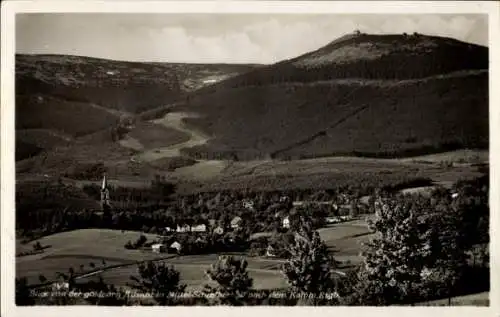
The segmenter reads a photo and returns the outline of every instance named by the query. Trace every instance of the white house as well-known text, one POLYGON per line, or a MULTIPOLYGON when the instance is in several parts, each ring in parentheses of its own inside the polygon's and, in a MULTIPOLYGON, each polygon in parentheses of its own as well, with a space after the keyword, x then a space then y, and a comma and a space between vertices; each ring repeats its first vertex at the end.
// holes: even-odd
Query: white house
POLYGON ((178 252, 180 252, 182 248, 182 245, 177 241, 173 242, 170 246, 170 249, 174 249, 178 252))
POLYGON ((283 229, 284 228, 290 228, 290 221, 288 216, 284 218, 282 222, 283 229))
POLYGON ((158 253, 160 253, 165 252, 165 248, 166 249, 164 244, 158 243, 157 244, 153 244, 151 247, 153 252, 158 253))
POLYGON ((175 230, 174 229, 170 227, 166 227, 163 229, 167 232, 171 232, 175 230))
POLYGON ((193 226, 191 229, 192 232, 206 232, 207 228, 205 224, 201 224, 199 225, 193 226))
POLYGON ((331 224, 340 222, 340 219, 337 217, 326 217, 326 219, 325 219, 327 223, 331 224))

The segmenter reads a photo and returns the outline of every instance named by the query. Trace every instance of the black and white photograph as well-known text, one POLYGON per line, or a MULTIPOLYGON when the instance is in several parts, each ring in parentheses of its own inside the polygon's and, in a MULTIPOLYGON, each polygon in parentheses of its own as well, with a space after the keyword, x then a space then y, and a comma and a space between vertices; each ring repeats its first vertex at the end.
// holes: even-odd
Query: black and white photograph
POLYGON ((490 269, 491 210, 490 184, 491 100, 491 22, 487 11, 450 13, 434 12, 306 12, 292 12, 161 12, 153 9, 149 12, 16 12, 13 28, 11 99, 2 95, 2 222, 10 215, 8 236, 2 224, 2 248, 8 245, 13 259, 2 259, 2 298, 7 284, 12 287, 6 300, 16 306, 347 306, 461 306, 490 307, 493 302, 490 269), (12 131, 6 130, 6 107, 11 107, 12 131), (3 267, 12 262, 9 275, 3 267), (5 167, 11 156, 13 166, 5 167))

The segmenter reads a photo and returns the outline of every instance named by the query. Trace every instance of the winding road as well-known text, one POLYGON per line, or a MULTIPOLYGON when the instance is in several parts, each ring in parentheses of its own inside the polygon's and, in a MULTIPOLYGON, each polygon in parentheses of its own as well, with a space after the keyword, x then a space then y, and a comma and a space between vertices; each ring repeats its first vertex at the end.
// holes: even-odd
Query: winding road
POLYGON ((185 126, 182 120, 185 118, 195 118, 199 116, 193 113, 179 112, 172 112, 166 114, 164 117, 151 121, 152 123, 162 125, 168 128, 177 130, 190 136, 187 141, 163 147, 147 150, 139 154, 132 157, 131 160, 137 162, 149 162, 168 157, 176 157, 181 156, 180 149, 203 145, 207 143, 209 139, 209 137, 199 132, 185 126))

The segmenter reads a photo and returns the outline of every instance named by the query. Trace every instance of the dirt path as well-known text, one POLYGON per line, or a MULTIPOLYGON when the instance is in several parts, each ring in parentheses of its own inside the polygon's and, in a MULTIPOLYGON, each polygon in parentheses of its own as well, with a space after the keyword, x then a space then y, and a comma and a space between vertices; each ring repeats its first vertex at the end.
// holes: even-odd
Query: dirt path
POLYGON ((188 141, 171 145, 169 146, 151 149, 143 152, 133 157, 131 161, 138 162, 148 162, 167 157, 176 157, 181 156, 180 149, 207 144, 209 137, 197 131, 186 127, 182 121, 185 118, 194 118, 198 116, 192 113, 178 112, 172 112, 166 114, 163 118, 150 121, 153 123, 162 125, 168 128, 175 129, 181 132, 188 134, 190 137, 188 141))
MULTIPOLYGON (((199 116, 195 113, 181 112, 171 112, 160 118, 149 122, 164 126, 171 129, 174 129, 189 135, 189 139, 187 141, 163 147, 146 150, 130 158, 130 162, 139 163, 150 162, 165 158, 170 158, 182 156, 181 151, 183 149, 206 144, 210 137, 197 130, 186 126, 183 121, 184 118, 195 118, 199 116)), ((205 179, 214 177, 220 175, 223 170, 228 166, 229 162, 221 160, 199 160, 193 165, 178 168, 173 172, 173 176, 200 179, 205 179)), ((123 140, 122 145, 126 147, 141 151, 143 147, 138 140, 128 137, 123 140)))

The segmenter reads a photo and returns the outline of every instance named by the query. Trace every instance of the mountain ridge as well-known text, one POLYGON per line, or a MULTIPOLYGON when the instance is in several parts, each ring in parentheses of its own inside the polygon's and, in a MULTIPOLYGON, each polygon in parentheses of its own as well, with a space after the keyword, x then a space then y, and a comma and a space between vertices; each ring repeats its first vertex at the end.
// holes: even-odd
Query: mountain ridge
POLYGON ((186 154, 197 157, 218 157, 249 159, 274 157, 288 146, 318 139, 324 139, 315 146, 310 145, 280 156, 287 159, 346 154, 390 157, 411 154, 417 155, 460 148, 485 148, 488 143, 488 48, 448 38, 422 35, 377 35, 355 34, 332 42, 314 51, 271 65, 252 70, 188 95, 184 102, 172 109, 201 112, 201 118, 186 119, 186 122, 212 136, 207 146, 185 150, 186 154), (364 57, 338 61, 328 56, 329 63, 304 63, 312 56, 321 58, 321 52, 338 57, 346 54, 337 54, 336 50, 344 49, 346 45, 361 49, 364 57), (379 47, 378 51, 358 45, 368 42, 379 47), (379 87, 364 85, 362 81, 380 83, 379 87), (355 120, 365 123, 366 128, 356 125, 355 120), (374 56, 367 56, 365 52, 375 52, 374 56), (385 48, 384 54, 380 54, 380 47, 385 48), (345 116, 340 124, 334 123, 345 116), (393 86, 385 85, 389 80, 393 86), (383 131, 390 130, 392 135, 383 131))

